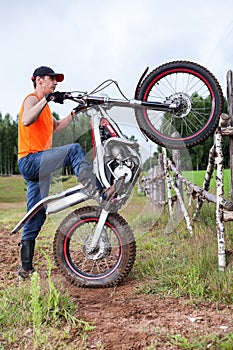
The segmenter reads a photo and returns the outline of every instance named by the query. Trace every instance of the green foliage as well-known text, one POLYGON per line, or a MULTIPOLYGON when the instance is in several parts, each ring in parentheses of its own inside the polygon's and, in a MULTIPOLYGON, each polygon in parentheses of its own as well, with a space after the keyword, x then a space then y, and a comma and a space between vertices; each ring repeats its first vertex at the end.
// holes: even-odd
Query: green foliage
POLYGON ((18 147, 17 142, 17 123, 8 113, 4 118, 0 112, 0 175, 13 174, 18 173, 17 162, 17 151, 18 147))
MULTIPOLYGON (((232 290, 233 286, 233 272, 230 266, 224 273, 218 271, 217 252, 217 239, 213 232, 215 228, 211 228, 209 223, 206 224, 196 223, 194 227, 194 234, 191 238, 183 221, 172 234, 166 234, 166 215, 158 220, 157 224, 151 232, 143 236, 143 240, 138 240, 137 258, 134 273, 135 277, 140 279, 148 277, 152 280, 140 290, 141 293, 154 294, 162 294, 171 295, 176 297, 187 296, 192 299, 198 299, 224 302, 229 303, 233 302, 232 290)), ((214 206, 212 209, 212 218, 214 215, 214 206)))
POLYGON ((0 176, 0 203, 6 203, 4 202, 11 203, 15 203, 23 201, 25 201, 26 195, 26 185, 24 179, 20 176, 4 176, 0 176))
MULTIPOLYGON (((90 152, 92 149, 92 143, 90 127, 90 118, 84 114, 78 116, 78 118, 75 122, 70 124, 66 129, 59 133, 54 133, 53 140, 53 147, 56 147, 72 143, 79 143, 82 147, 87 157, 91 162, 92 158, 92 152, 90 152)), ((71 167, 66 167, 63 171, 63 175, 68 175, 73 174, 73 171, 71 167)))
POLYGON ((218 335, 214 334, 205 335, 200 336, 196 336, 190 339, 189 339, 184 336, 179 335, 181 334, 168 334, 167 336, 168 342, 171 346, 175 346, 183 350, 194 350, 198 349, 201 350, 205 350, 209 348, 211 349, 218 350, 231 350, 233 347, 233 333, 229 333, 224 337, 219 337, 218 335))
POLYGON ((57 349, 63 349, 64 339, 69 339, 69 334, 71 329, 75 329, 76 334, 81 338, 80 344, 84 342, 88 332, 92 330, 93 326, 82 320, 77 319, 74 315, 75 309, 75 305, 67 294, 62 293, 56 288, 51 276, 51 271, 52 265, 48 256, 44 253, 47 261, 48 269, 47 285, 42 284, 39 274, 36 272, 32 275, 29 288, 25 288, 25 281, 19 286, 13 286, 0 291, 0 296, 1 300, 0 307, 0 318, 1 340, 9 349, 10 345, 13 348, 20 334, 21 342, 21 349, 27 348, 26 338, 21 336, 26 333, 31 334, 31 340, 34 349, 54 349, 48 346, 51 329, 53 330, 52 338, 57 342, 57 349), (17 328, 17 334, 15 331, 17 328))
MULTIPOLYGON (((190 154, 194 170, 199 170, 206 169, 208 163, 209 151, 212 146, 214 142, 213 137, 209 137, 208 139, 199 145, 194 147, 189 150, 189 154, 190 154)), ((222 146, 224 158, 224 167, 227 168, 229 167, 229 137, 224 137, 223 140, 223 144, 222 146)), ((227 102, 225 98, 224 100, 224 108, 223 112, 227 114, 227 102)))
POLYGON ((40 294, 41 294, 39 281, 40 283, 40 278, 37 272, 36 272, 32 275, 31 280, 31 291, 30 289, 31 295, 31 305, 32 321, 35 339, 34 342, 35 348, 38 345, 41 334, 42 317, 42 313, 40 299, 40 294))
MULTIPOLYGON (((165 339, 168 345, 172 348, 175 346, 176 349, 185 350, 204 350, 208 349, 219 350, 232 350, 233 346, 233 334, 232 332, 223 337, 217 335, 217 334, 213 333, 205 335, 196 335, 192 337, 188 338, 179 334, 168 333, 164 330, 156 329, 151 329, 151 333, 155 335, 155 339, 160 335, 165 339)), ((151 345, 145 349, 148 350, 152 350, 157 349, 157 344, 159 347, 159 343, 155 340, 151 345)))
POLYGON ((86 153, 87 153, 91 150, 92 146, 91 141, 90 122, 90 118, 84 114, 78 116, 78 119, 74 122, 76 123, 71 123, 66 129, 59 133, 55 133, 53 139, 53 143, 54 147, 77 142, 82 146, 85 152, 86 153))
POLYGON ((143 167, 143 171, 147 171, 151 168, 158 164, 158 152, 154 152, 153 156, 149 158, 144 162, 143 167))
MULTIPOLYGON (((189 151, 190 156, 192 161, 194 171, 195 170, 199 170, 206 169, 206 168, 208 164, 209 151, 214 143, 213 138, 214 137, 209 137, 208 139, 199 145, 192 148, 189 151)), ((223 143, 222 147, 224 158, 224 162, 223 164, 225 168, 229 168, 229 137, 224 137, 223 139, 223 143)))
MULTIPOLYGON (((165 232, 169 217, 166 207, 160 216, 156 217, 147 209, 151 209, 152 205, 146 206, 147 197, 137 196, 136 190, 133 190, 134 196, 129 205, 122 209, 121 214, 135 230, 137 245, 137 257, 131 277, 139 280, 147 278, 147 284, 135 290, 136 293, 178 297, 186 297, 198 307, 198 302, 209 301, 229 304, 233 303, 232 291, 233 287, 233 256, 231 250, 233 239, 232 222, 225 223, 226 234, 225 236, 228 266, 225 272, 218 272, 216 227, 215 218, 215 205, 210 203, 203 206, 199 219, 194 224, 194 235, 190 236, 184 221, 182 221, 170 235, 165 232)), ((44 248, 51 245, 51 232, 56 228, 51 224, 45 228, 46 233, 42 232, 38 242, 43 248, 43 254, 46 259, 48 274, 45 283, 40 278, 38 274, 34 274, 27 289, 24 282, 17 286, 8 287, 0 291, 0 317, 1 339, 0 349, 9 348, 16 348, 20 333, 22 343, 20 349, 29 348, 27 343, 23 343, 27 338, 21 336, 31 329, 31 345, 39 349, 54 349, 54 343, 58 344, 56 349, 68 349, 71 333, 77 332, 77 337, 84 345, 88 333, 93 328, 87 322, 74 318, 75 306, 69 296, 58 289, 52 279, 52 266, 48 253, 44 253, 44 248), (49 341, 52 336, 53 342, 49 341)), ((188 338, 184 335, 163 333, 161 329, 150 329, 155 335, 155 341, 148 349, 156 349, 156 335, 162 335, 168 344, 179 349, 207 349, 207 346, 217 350, 229 350, 233 348, 233 334, 230 333, 221 338, 216 334, 211 334, 201 337, 197 334, 195 338, 188 338)), ((193 178, 196 184, 202 186, 205 171, 184 174, 193 178)), ((224 170, 224 185, 226 193, 231 190, 229 182, 229 170, 224 170)), ((7 181, 8 191, 3 190, 6 199, 9 194, 13 177, 3 178, 7 181)), ((70 177, 63 185, 68 187, 74 179, 70 177)), ((215 178, 211 186, 211 191, 215 191, 215 178)), ((12 219, 10 215, 5 215, 8 221, 12 219)), ((78 349, 85 349, 84 346, 78 349)), ((189 208, 190 213, 193 208, 189 208)))
POLYGON ((52 113, 53 117, 57 120, 60 120, 59 114, 55 112, 52 113))

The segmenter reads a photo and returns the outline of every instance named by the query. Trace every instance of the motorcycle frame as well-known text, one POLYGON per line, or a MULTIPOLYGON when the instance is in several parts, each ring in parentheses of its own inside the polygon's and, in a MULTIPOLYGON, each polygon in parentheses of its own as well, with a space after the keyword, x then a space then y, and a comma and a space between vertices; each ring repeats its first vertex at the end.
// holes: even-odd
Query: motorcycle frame
MULTIPOLYGON (((25 224, 31 218, 41 209, 45 206, 47 215, 59 212, 68 208, 86 201, 90 198, 85 193, 87 188, 80 184, 64 191, 50 195, 44 198, 31 208, 14 228, 11 232, 11 234, 17 233, 25 224)), ((92 134, 93 156, 93 166, 97 176, 101 182, 106 188, 110 186, 104 170, 104 149, 101 140, 99 127, 102 117, 108 122, 109 128, 111 128, 111 138, 115 138, 121 140, 118 142, 125 142, 126 145, 131 145, 135 142, 126 139, 112 118, 110 118, 103 108, 98 107, 92 109, 95 111, 90 118, 90 125, 92 134), (111 127, 113 123, 115 127, 111 127)), ((107 218, 109 211, 109 205, 103 207, 99 222, 97 226, 96 231, 93 238, 93 242, 98 242, 98 236, 99 236, 107 218)), ((128 198, 130 194, 126 194, 122 201, 125 202, 128 198)), ((94 243, 89 246, 94 247, 94 243)))
MULTIPOLYGON (((137 107, 163 111, 176 111, 179 106, 179 101, 168 100, 162 103, 158 102, 151 102, 134 99, 130 100, 126 99, 120 99, 110 98, 105 96, 103 97, 87 95, 83 95, 73 96, 72 93, 65 93, 64 99, 69 99, 79 104, 77 111, 78 112, 89 107, 98 106, 99 109, 102 104, 105 107, 110 109, 112 106, 137 108, 137 107)), ((46 207, 46 214, 56 213, 70 207, 85 201, 89 198, 85 193, 85 187, 81 185, 78 185, 67 190, 44 198, 31 208, 11 232, 11 234, 17 233, 29 219, 33 217, 42 207, 46 207)), ((95 117, 91 116, 91 125, 94 141, 95 142, 94 149, 98 149, 93 163, 96 174, 101 180, 102 184, 106 187, 110 186, 104 172, 104 168, 103 153, 99 154, 99 150, 102 150, 100 135, 96 131, 99 124, 98 113, 95 117)), ((122 141, 124 137, 118 127, 117 131, 119 134, 122 141)), ((141 82, 142 78, 146 75, 148 69, 146 69, 139 82, 141 82)), ((134 92, 136 97, 136 92, 139 87, 139 84, 134 92)), ((117 128, 115 123, 112 119, 109 124, 114 123, 117 128)), ((107 114, 105 119, 109 120, 107 114)))

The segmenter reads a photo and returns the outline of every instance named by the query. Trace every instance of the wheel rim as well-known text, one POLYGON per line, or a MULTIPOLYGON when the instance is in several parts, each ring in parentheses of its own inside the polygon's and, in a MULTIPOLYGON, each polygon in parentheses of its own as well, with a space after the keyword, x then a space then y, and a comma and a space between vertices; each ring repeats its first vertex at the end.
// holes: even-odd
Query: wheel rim
POLYGON ((192 139, 202 133, 203 129, 208 128, 213 116, 216 106, 216 102, 212 88, 208 81, 201 75, 197 72, 189 69, 176 68, 169 71, 166 71, 157 76, 148 86, 143 97, 143 101, 151 101, 155 100, 159 102, 164 102, 167 98, 181 101, 181 107, 175 113, 156 111, 144 111, 144 117, 149 127, 162 138, 173 141, 176 139, 181 142, 192 139))
POLYGON ((96 226, 98 222, 98 218, 87 218, 89 219, 77 222, 68 231, 64 241, 64 257, 68 266, 75 274, 81 277, 85 275, 85 279, 97 280, 110 275, 118 268, 122 257, 122 243, 121 238, 117 231, 110 223, 106 222, 103 232, 101 235, 100 241, 96 250, 89 254, 88 251, 88 247, 91 241, 92 234, 94 233, 96 226))

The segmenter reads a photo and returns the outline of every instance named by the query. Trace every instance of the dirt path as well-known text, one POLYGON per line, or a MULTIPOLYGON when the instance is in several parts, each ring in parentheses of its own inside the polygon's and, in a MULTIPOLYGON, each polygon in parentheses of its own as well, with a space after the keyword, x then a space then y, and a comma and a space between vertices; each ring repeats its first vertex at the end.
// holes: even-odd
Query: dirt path
MULTIPOLYGON (((84 320, 95 324, 96 328, 89 333, 87 343, 89 349, 113 350, 124 349, 122 350, 153 349, 182 349, 174 345, 169 345, 169 336, 174 335, 180 335, 187 338, 192 338, 214 333, 219 336, 223 336, 233 330, 233 306, 218 305, 214 303, 203 303, 195 306, 189 299, 181 298, 164 298, 157 295, 144 295, 135 293, 141 285, 145 285, 148 281, 139 281, 127 280, 125 284, 116 288, 100 289, 80 289, 71 285, 64 279, 64 287, 69 291, 77 306, 77 317, 84 320)), ((18 246, 19 236, 10 236, 8 231, 2 226, 0 230, 0 265, 1 269, 0 288, 2 288, 8 284, 16 283, 16 274, 18 263, 18 246)), ((74 333, 72 345, 79 344, 79 339, 74 333)), ((44 258, 36 251, 35 260, 44 258)), ((53 270, 54 277, 59 274, 59 270, 53 270)), ((217 349, 210 344, 209 349, 217 349)))
POLYGON ((119 287, 114 290, 106 290, 90 291, 80 290, 73 294, 78 302, 80 317, 88 321, 94 320, 97 326, 95 331, 90 334, 89 341, 90 349, 96 349, 95 345, 98 343, 103 345, 105 349, 146 349, 153 343, 152 349, 178 349, 175 345, 171 346, 168 343, 168 334, 175 335, 179 334, 187 338, 214 333, 221 335, 233 328, 233 323, 232 308, 220 307, 216 310, 216 305, 212 304, 202 304, 195 308, 188 299, 165 298, 159 298, 154 295, 142 295, 135 294, 135 287, 139 287, 139 283, 129 281, 126 285, 119 287))

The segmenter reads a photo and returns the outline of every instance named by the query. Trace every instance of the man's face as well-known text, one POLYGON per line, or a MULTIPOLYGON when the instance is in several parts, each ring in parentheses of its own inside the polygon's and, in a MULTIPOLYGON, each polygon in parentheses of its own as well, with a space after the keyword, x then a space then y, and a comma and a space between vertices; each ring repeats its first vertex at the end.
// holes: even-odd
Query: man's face
POLYGON ((41 87, 43 90, 45 94, 47 94, 55 91, 57 84, 57 82, 56 77, 45 75, 47 76, 41 77, 40 76, 40 81, 41 87))

